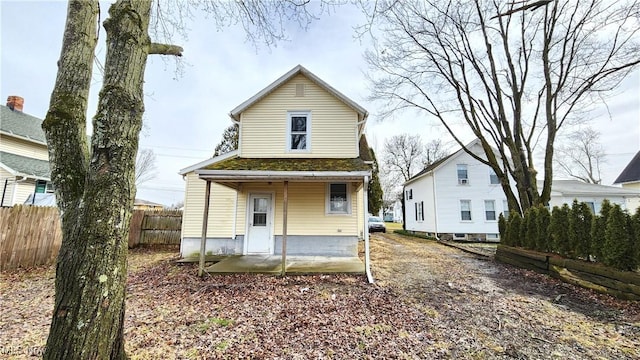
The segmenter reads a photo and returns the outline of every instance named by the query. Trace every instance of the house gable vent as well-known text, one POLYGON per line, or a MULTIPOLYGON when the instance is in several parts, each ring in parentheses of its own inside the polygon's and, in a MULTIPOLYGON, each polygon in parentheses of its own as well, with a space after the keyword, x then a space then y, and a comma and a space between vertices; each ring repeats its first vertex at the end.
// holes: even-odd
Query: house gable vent
POLYGON ((301 83, 297 84, 296 85, 296 90, 295 97, 304 97, 305 95, 305 84, 301 83))

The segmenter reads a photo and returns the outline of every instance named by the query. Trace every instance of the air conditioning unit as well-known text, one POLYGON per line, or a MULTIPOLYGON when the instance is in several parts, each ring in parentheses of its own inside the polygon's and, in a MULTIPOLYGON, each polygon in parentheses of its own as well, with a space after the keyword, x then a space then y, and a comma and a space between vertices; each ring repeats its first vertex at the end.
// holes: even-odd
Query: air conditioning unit
POLYGON ((460 185, 467 185, 468 183, 468 179, 460 179, 458 180, 460 185))

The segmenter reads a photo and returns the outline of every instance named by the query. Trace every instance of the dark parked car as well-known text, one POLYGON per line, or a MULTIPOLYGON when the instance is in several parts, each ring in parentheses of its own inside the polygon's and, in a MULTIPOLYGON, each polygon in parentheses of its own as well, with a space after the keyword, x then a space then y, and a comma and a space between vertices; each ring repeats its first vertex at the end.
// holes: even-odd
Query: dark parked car
POLYGON ((384 222, 381 217, 374 216, 370 216, 368 220, 368 228, 370 233, 375 232, 382 232, 386 233, 386 227, 384 222))

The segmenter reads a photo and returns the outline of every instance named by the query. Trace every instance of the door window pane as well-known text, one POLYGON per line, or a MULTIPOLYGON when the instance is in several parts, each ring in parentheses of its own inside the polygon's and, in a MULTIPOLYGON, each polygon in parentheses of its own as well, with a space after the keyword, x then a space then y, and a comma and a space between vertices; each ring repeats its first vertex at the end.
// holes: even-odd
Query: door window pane
POLYGON ((266 213, 268 209, 268 203, 267 199, 263 198, 255 198, 254 201, 254 212, 264 212, 266 213))
POLYGON ((253 226, 266 226, 267 213, 254 213, 253 216, 253 226))

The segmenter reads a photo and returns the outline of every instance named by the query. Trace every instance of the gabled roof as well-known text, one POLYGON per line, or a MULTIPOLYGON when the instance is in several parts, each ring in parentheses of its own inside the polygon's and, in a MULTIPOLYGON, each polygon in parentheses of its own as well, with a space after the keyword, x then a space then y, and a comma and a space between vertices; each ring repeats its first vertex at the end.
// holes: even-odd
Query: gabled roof
POLYGON ((428 166, 424 169, 416 174, 404 183, 403 186, 405 186, 432 172, 436 170, 447 163, 463 153, 465 153, 464 148, 467 148, 468 149, 477 144, 481 141, 477 138, 472 141, 466 145, 455 152, 435 162, 428 166))
POLYGON ((604 196, 640 196, 640 191, 636 190, 618 187, 587 183, 577 180, 553 180, 552 185, 552 192, 566 196, 604 196))
POLYGON ((240 114, 256 103, 264 98, 290 80, 299 74, 303 75, 320 87, 334 96, 358 113, 359 117, 361 121, 367 118, 368 112, 362 107, 312 73, 301 65, 298 65, 262 90, 235 108, 230 112, 230 116, 238 122, 240 119, 240 114))
POLYGON ((45 160, 40 160, 5 152, 0 152, 0 165, 8 171, 15 175, 22 176, 26 176, 32 178, 46 180, 50 180, 50 175, 49 162, 45 160))
POLYGON ((0 132, 23 138, 24 139, 42 144, 46 144, 46 140, 42 125, 43 120, 28 114, 18 111, 12 110, 6 106, 0 104, 0 132))
POLYGON ((614 184, 620 184, 632 182, 636 182, 640 181, 640 151, 638 151, 634 157, 629 163, 618 177, 614 182, 614 184))

